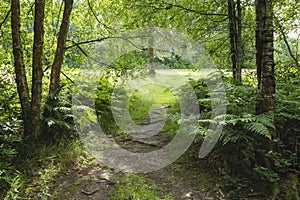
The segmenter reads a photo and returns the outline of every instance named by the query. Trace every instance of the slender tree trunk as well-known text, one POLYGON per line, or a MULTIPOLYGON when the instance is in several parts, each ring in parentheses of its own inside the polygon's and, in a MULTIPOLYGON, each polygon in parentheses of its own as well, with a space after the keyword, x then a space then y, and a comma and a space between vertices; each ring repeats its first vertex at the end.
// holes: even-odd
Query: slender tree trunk
POLYGON ((53 96, 58 94, 61 87, 60 86, 60 79, 61 69, 63 62, 66 44, 66 42, 69 26, 70 21, 70 17, 73 5, 73 0, 64 0, 65 5, 64 6, 64 10, 62 22, 60 28, 60 30, 58 34, 57 46, 55 55, 51 70, 50 81, 49 96, 53 96))
MULTIPOLYGON (((56 107, 54 106, 58 103, 58 99, 53 97, 58 96, 60 91, 62 87, 60 84, 60 78, 61 70, 64 58, 64 55, 66 47, 66 41, 70 22, 70 18, 73 5, 73 0, 64 0, 64 9, 62 22, 60 28, 58 35, 56 52, 55 55, 51 70, 50 79, 49 98, 48 96, 46 104, 50 105, 52 107, 56 107)), ((47 127, 43 127, 43 135, 42 140, 46 141, 54 141, 54 137, 55 137, 57 133, 61 131, 58 126, 55 126, 50 129, 47 127)), ((49 110, 45 109, 44 110, 43 117, 46 118, 51 117, 56 119, 56 115, 49 110)), ((59 140, 63 134, 59 134, 57 138, 55 139, 59 140)))
POLYGON ((43 66, 43 62, 42 57, 43 59, 44 36, 44 14, 45 0, 36 0, 35 3, 34 29, 34 38, 33 49, 32 72, 32 95, 31 108, 32 118, 33 132, 32 134, 36 137, 41 134, 41 129, 42 97, 42 88, 43 66))
POLYGON ((152 75, 156 74, 155 70, 154 55, 154 49, 153 48, 149 48, 149 53, 150 59, 149 63, 150 62, 149 74, 152 75))
POLYGON ((228 5, 229 28, 230 45, 230 49, 231 57, 232 68, 233 78, 236 83, 241 83, 242 81, 241 73, 242 69, 242 20, 241 22, 242 14, 240 0, 237 0, 236 4, 234 0, 229 0, 227 1, 228 5))
MULTIPOLYGON (((273 9, 272 0, 256 0, 256 24, 257 22, 256 31, 256 60, 258 76, 258 89, 257 108, 256 110, 257 114, 266 113, 275 113, 275 87, 274 64, 274 38, 273 15, 273 9)), ((276 131, 272 129, 270 132, 273 138, 277 138, 276 131)))
POLYGON ((24 124, 24 137, 28 136, 31 132, 32 128, 31 122, 30 99, 29 90, 26 75, 23 53, 20 30, 20 4, 19 0, 12 0, 11 3, 11 22, 12 34, 13 48, 14 64, 18 94, 20 101, 22 109, 22 116, 24 124))
MULTIPOLYGON (((261 78, 263 52, 263 45, 264 47, 263 40, 264 20, 265 4, 263 0, 256 0, 255 2, 256 22, 256 65, 257 71, 258 91, 258 96, 260 96, 261 82, 262 76, 261 78)), ((257 104, 256 113, 259 113, 258 105, 257 104)))
POLYGON ((237 71, 236 70, 236 39, 235 32, 236 34, 235 27, 236 29, 235 20, 235 11, 234 6, 235 8, 234 1, 232 0, 228 0, 228 7, 229 25, 229 29, 230 45, 231 61, 232 67, 232 71, 234 80, 235 80, 237 71))
POLYGON ((149 73, 150 75, 154 75, 156 74, 155 70, 154 55, 154 41, 153 30, 150 30, 149 41, 149 47, 148 49, 149 53, 148 51, 149 55, 149 65, 150 63, 149 73))
POLYGON ((237 56, 236 63, 237 61, 236 68, 236 80, 239 84, 240 83, 242 82, 242 73, 243 59, 243 55, 242 38, 242 14, 241 1, 239 0, 237 0, 237 19, 236 17, 237 23, 237 35, 236 44, 237 56))

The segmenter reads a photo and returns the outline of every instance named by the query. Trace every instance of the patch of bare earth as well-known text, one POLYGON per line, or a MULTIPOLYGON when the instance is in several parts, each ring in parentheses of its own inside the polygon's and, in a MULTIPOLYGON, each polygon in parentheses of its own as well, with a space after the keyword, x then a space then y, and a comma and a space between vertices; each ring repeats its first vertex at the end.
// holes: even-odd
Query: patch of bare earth
POLYGON ((104 166, 100 164, 95 164, 91 165, 86 165, 76 166, 68 171, 68 173, 57 178, 52 190, 51 199, 55 199, 59 200, 63 199, 74 200, 83 200, 87 199, 104 200, 110 199, 109 192, 112 188, 114 184, 111 177, 119 175, 119 173, 114 171, 114 170, 104 166))
MULTIPOLYGON (((198 160, 195 155, 191 155, 188 151, 188 153, 184 155, 178 160, 174 163, 160 170, 147 173, 139 175, 144 177, 151 182, 163 189, 164 192, 170 194, 176 200, 204 200, 221 199, 225 199, 225 196, 218 185, 214 172, 208 168, 204 160, 198 160)), ((125 142, 121 145, 123 149, 131 150, 135 152, 147 152, 152 151, 166 145, 163 134, 159 134, 151 139, 146 139, 144 144, 140 138, 138 141, 134 140, 130 140, 125 142), (158 140, 155 143, 155 137, 158 140)))

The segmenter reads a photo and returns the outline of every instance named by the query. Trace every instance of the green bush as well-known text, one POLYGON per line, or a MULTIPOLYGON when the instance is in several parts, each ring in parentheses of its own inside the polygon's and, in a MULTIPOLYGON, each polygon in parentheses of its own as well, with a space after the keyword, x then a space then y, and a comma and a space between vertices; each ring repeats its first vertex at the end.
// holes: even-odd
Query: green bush
POLYGON ((11 183, 14 177, 15 168, 13 164, 13 160, 17 154, 16 146, 21 140, 21 136, 22 122, 20 119, 20 106, 18 105, 18 101, 16 89, 13 83, 8 79, 0 78, 0 137, 0 186, 1 184, 0 193, 0 198, 2 197, 7 189, 9 189, 11 183))
MULTIPOLYGON (((226 97, 228 102, 227 111, 224 122, 218 122, 210 119, 210 103, 206 85, 199 81, 192 81, 191 84, 195 90, 200 102, 200 111, 204 111, 200 120, 200 129, 199 133, 205 136, 209 123, 223 123, 223 132, 219 142, 210 156, 210 160, 215 167, 224 169, 227 179, 231 180, 229 184, 236 186, 239 181, 242 177, 248 177, 253 181, 262 181, 267 185, 275 185, 280 181, 292 170, 299 171, 299 166, 300 158, 297 149, 299 149, 300 139, 299 133, 300 129, 300 81, 296 78, 290 78, 288 82, 280 78, 277 84, 276 97, 277 102, 275 115, 271 114, 255 115, 256 103, 256 86, 246 82, 244 85, 235 85, 229 78, 225 79, 226 89, 226 97), (269 132, 270 128, 277 130, 278 138, 273 140, 269 132)), ((230 187, 233 197, 238 197, 242 188, 230 187)))

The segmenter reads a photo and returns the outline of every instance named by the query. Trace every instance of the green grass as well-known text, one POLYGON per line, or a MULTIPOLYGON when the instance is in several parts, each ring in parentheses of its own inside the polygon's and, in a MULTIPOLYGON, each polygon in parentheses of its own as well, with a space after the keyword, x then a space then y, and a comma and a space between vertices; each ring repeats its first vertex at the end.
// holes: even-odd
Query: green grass
POLYGON ((14 179, 10 182, 11 189, 7 191, 6 195, 4 199, 6 200, 21 199, 48 199, 51 197, 50 190, 51 187, 58 175, 67 173, 68 169, 73 166, 77 163, 86 164, 90 164, 94 162, 94 159, 90 157, 79 140, 68 140, 66 139, 58 145, 49 146, 42 146, 38 148, 32 147, 25 147, 19 157, 19 169, 20 170, 16 171, 14 179))
POLYGON ((199 78, 200 75, 190 70, 186 70, 157 70, 157 74, 154 76, 149 76, 142 80, 139 80, 139 86, 131 95, 129 103, 129 109, 131 117, 136 124, 139 124, 145 119, 149 116, 149 112, 151 107, 160 106, 165 106, 168 116, 166 120, 165 126, 161 130, 167 138, 172 139, 177 133, 179 125, 178 125, 177 121, 181 111, 180 104, 177 94, 178 94, 178 90, 183 84, 187 84, 190 78, 199 78))
POLYGON ((146 118, 149 114, 151 107, 160 106, 164 105, 167 106, 173 105, 177 102, 177 98, 172 92, 169 88, 165 88, 165 87, 161 85, 151 84, 147 84, 137 90, 135 90, 131 96, 130 100, 129 101, 129 111, 134 122, 138 123, 138 124, 146 118))
POLYGON ((122 200, 126 199, 137 200, 172 200, 171 196, 169 195, 162 195, 163 191, 158 187, 152 184, 148 183, 145 179, 140 176, 131 174, 128 174, 121 178, 117 179, 117 182, 115 186, 116 189, 111 191, 111 194, 112 200, 122 200))

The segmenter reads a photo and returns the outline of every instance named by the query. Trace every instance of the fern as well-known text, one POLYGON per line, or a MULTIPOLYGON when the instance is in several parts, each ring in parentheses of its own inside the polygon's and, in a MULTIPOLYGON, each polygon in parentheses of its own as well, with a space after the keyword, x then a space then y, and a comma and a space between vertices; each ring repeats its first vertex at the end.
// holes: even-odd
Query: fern
POLYGON ((235 115, 230 114, 226 114, 226 120, 225 125, 232 125, 234 126, 238 124, 243 124, 253 122, 255 121, 255 116, 250 114, 243 115, 242 117, 235 115))
POLYGON ((272 113, 263 113, 265 114, 258 115, 257 118, 257 122, 258 122, 270 128, 276 129, 274 122, 274 114, 272 113))
POLYGON ((260 135, 265 137, 269 139, 271 139, 271 135, 270 135, 268 127, 263 124, 257 122, 253 122, 249 124, 244 125, 246 126, 245 127, 248 131, 253 132, 260 135))
POLYGON ((245 129, 251 132, 253 132, 260 135, 265 137, 269 139, 271 139, 271 135, 269 131, 270 128, 275 129, 276 129, 275 125, 274 124, 274 115, 270 113, 266 113, 264 114, 263 114, 256 116, 256 120, 255 121, 248 124, 245 124, 245 129))
POLYGON ((46 117, 45 122, 48 126, 49 127, 53 126, 55 125, 59 127, 67 130, 71 130, 75 128, 74 127, 70 125, 71 124, 60 119, 48 118, 47 119, 46 117))
POLYGON ((46 116, 43 120, 45 125, 49 127, 57 126, 58 127, 64 130, 68 130, 71 131, 75 130, 74 126, 72 122, 73 116, 71 106, 71 104, 66 98, 57 96, 53 97, 48 96, 48 102, 47 100, 43 108, 49 112, 49 116, 46 116))

